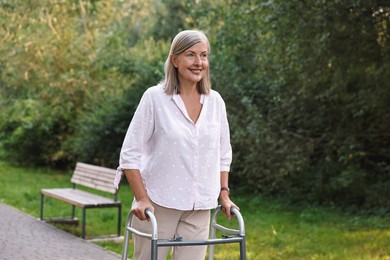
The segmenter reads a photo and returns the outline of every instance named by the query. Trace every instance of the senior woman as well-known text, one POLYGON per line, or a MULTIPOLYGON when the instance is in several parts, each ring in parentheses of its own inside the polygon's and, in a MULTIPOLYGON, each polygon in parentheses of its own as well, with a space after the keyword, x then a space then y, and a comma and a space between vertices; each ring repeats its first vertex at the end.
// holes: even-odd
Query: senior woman
MULTIPOLYGON (((132 227, 144 232, 150 232, 150 224, 146 222, 145 209, 149 208, 153 211, 159 225, 159 239, 170 239, 178 236, 188 239, 207 239, 209 234, 210 210, 216 207, 219 198, 224 214, 230 219, 230 209, 233 205, 238 208, 229 198, 228 174, 232 158, 232 152, 225 104, 220 94, 211 89, 209 61, 210 47, 208 39, 203 32, 196 30, 181 31, 173 40, 165 65, 165 80, 146 90, 131 121, 121 149, 118 171, 115 182, 117 186, 121 176, 124 172, 134 196, 132 211, 137 218, 133 218, 132 227)), ((173 247, 172 254, 173 259, 204 259, 206 254, 206 246, 173 247)), ((150 240, 135 236, 134 241, 134 259, 150 259, 150 240)), ((170 248, 163 247, 159 251, 158 259, 166 259, 170 248)))

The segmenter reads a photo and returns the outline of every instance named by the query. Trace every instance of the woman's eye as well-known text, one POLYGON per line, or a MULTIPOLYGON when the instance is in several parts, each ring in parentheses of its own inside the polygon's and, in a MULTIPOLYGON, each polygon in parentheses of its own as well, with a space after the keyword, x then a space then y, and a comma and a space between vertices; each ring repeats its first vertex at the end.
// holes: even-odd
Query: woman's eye
POLYGON ((199 55, 195 53, 191 52, 189 52, 185 54, 186 57, 192 59, 193 59, 198 56, 201 60, 207 60, 208 58, 208 54, 204 53, 199 54, 199 55))

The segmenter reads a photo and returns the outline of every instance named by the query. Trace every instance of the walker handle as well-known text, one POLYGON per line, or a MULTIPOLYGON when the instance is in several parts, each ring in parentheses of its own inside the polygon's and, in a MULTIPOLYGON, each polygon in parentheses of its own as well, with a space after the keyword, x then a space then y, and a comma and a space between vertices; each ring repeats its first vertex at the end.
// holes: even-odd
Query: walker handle
POLYGON ((152 228, 151 239, 153 240, 157 240, 158 238, 158 228, 156 219, 154 214, 151 209, 147 208, 145 210, 145 215, 146 215, 148 220, 151 222, 152 228))
POLYGON ((150 215, 153 215, 153 212, 150 210, 152 209, 146 208, 144 212, 144 213, 148 220, 149 218, 150 220, 150 215))
MULTIPOLYGON (((237 215, 237 212, 239 212, 238 208, 234 206, 233 205, 230 209, 231 216, 232 215, 237 215)), ((221 204, 221 210, 224 208, 221 204)))
POLYGON ((237 207, 233 206, 232 206, 230 211, 232 215, 236 215, 236 217, 239 213, 239 211, 237 207))

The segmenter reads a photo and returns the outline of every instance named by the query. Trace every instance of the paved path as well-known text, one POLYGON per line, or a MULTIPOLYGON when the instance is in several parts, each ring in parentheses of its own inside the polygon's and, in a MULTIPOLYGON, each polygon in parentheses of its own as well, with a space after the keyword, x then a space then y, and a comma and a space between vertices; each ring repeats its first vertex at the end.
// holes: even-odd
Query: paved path
POLYGON ((0 204, 0 260, 20 260, 24 259, 35 260, 115 260, 120 259, 120 256, 111 252, 107 251, 93 243, 74 236, 71 234, 58 229, 53 226, 38 220, 29 215, 1 203, 0 204))

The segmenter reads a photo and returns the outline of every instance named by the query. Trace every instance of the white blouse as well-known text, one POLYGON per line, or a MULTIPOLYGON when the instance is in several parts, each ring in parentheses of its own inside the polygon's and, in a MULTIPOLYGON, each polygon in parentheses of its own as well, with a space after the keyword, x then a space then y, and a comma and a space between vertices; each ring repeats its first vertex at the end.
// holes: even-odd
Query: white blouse
POLYGON ((164 85, 160 84, 145 91, 127 131, 121 151, 118 170, 114 183, 117 189, 124 169, 139 169, 149 197, 153 202, 161 206, 181 210, 189 210, 210 209, 216 207, 220 189, 220 171, 229 171, 232 157, 229 128, 226 112, 225 104, 220 94, 213 90, 207 95, 202 95, 200 101, 203 105, 202 110, 195 125, 190 118, 180 95, 168 95, 164 93, 164 85))

